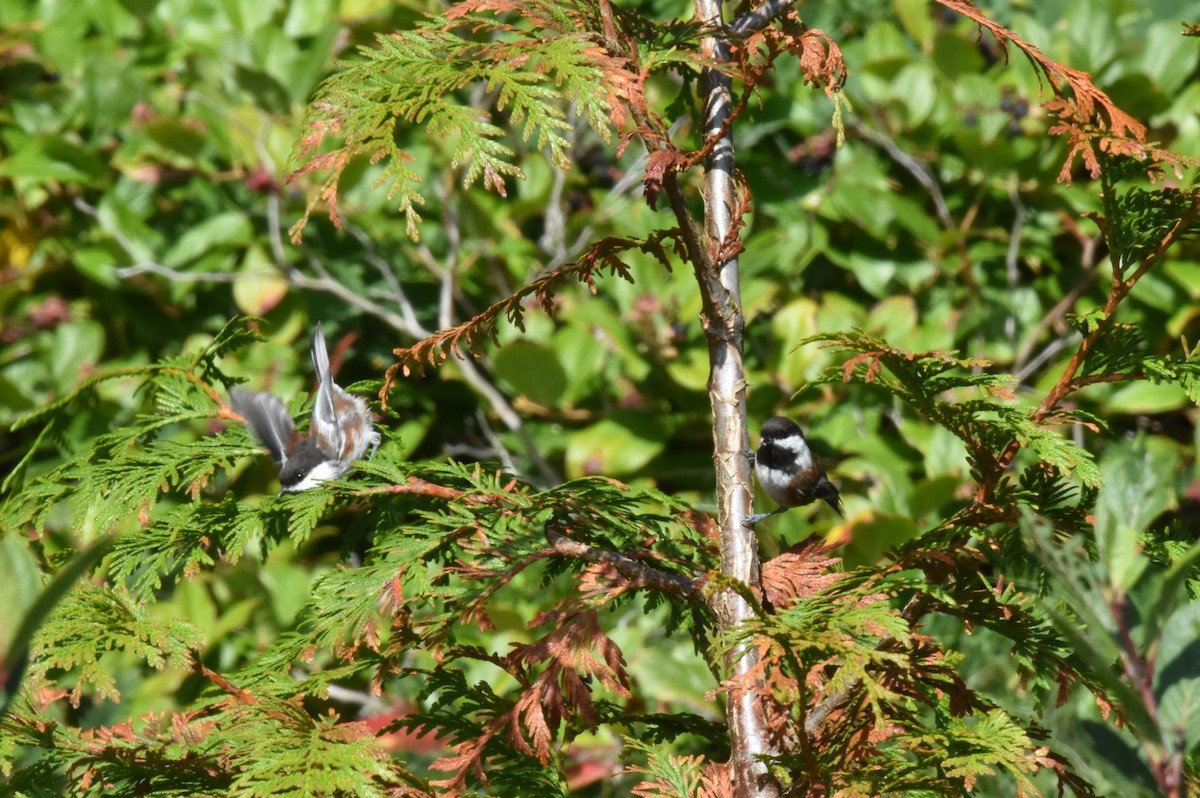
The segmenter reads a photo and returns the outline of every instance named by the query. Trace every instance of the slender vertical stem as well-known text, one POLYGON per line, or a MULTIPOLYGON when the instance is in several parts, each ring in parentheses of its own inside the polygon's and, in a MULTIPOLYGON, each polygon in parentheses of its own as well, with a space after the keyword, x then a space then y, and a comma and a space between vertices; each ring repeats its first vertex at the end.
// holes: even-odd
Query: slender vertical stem
MULTIPOLYGON (((737 257, 715 263, 710 256, 698 268, 712 271, 698 276, 701 290, 707 294, 703 322, 709 347, 711 373, 708 386, 714 421, 714 460, 716 476, 716 494, 721 540, 721 568, 725 575, 751 585, 760 583, 755 531, 743 523, 751 504, 749 438, 746 426, 746 385, 743 358, 743 324, 737 257)), ((732 104, 730 78, 713 68, 703 74, 704 109, 703 128, 707 138, 720 136, 705 163, 705 230, 710 253, 716 253, 733 227, 734 189, 734 148, 731 134, 725 130, 732 104)), ((780 790, 757 757, 771 752, 757 693, 741 679, 730 693, 727 712, 731 742, 731 768, 735 796, 762 798, 777 796, 780 790)), ((731 629, 751 619, 752 610, 745 600, 730 590, 714 601, 721 623, 731 629)), ((729 655, 729 669, 736 678, 750 672, 756 664, 757 654, 749 647, 737 647, 729 655)), ((720 0, 696 0, 697 17, 717 30, 722 24, 720 0)), ((727 42, 715 34, 702 43, 703 53, 714 63, 729 59, 727 42)))

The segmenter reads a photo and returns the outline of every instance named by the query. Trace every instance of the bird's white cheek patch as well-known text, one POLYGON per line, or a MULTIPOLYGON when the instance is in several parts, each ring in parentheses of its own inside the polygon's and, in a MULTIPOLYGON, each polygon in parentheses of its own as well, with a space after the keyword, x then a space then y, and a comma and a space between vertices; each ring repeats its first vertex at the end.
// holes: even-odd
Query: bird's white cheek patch
POLYGON ((344 470, 339 468, 335 463, 326 461, 321 463, 314 468, 300 481, 286 490, 286 492, 299 492, 313 488, 322 483, 341 476, 344 470))
POLYGON ((794 455, 797 470, 804 471, 812 467, 814 461, 810 450, 804 438, 793 435, 775 441, 776 446, 794 455))

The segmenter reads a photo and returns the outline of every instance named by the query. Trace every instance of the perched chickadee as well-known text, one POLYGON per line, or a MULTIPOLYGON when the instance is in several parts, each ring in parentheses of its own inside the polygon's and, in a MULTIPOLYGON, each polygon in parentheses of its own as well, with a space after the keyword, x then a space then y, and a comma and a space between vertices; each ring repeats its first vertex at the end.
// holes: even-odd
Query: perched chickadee
POLYGON ((280 473, 281 493, 296 492, 310 489, 322 482, 340 477, 370 448, 372 457, 380 442, 380 435, 374 428, 372 418, 363 400, 346 392, 333 382, 325 340, 319 322, 311 339, 310 352, 318 383, 309 430, 305 435, 299 433, 283 402, 270 392, 253 393, 236 386, 230 390, 230 398, 233 408, 244 417, 255 434, 269 451, 280 473))
POLYGON ((760 444, 755 457, 755 468, 759 483, 768 497, 779 505, 773 512, 748 516, 747 523, 755 524, 774 514, 822 499, 844 518, 844 513, 838 489, 828 481, 823 467, 812 453, 800 428, 789 419, 777 416, 767 420, 762 427, 760 444))

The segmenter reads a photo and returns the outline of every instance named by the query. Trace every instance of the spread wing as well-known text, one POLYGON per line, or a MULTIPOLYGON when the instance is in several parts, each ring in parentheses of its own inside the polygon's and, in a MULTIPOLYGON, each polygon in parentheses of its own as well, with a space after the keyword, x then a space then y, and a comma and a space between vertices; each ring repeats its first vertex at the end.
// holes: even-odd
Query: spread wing
POLYGON ((294 422, 279 398, 267 392, 254 393, 235 386, 230 391, 230 398, 233 408, 245 418, 254 433, 268 450, 277 466, 281 470, 287 459, 287 451, 296 431, 294 422))
POLYGON ((318 323, 311 340, 310 349, 311 357, 318 381, 318 386, 311 418, 312 433, 330 458, 339 458, 344 446, 344 433, 338 420, 334 404, 336 386, 333 383, 327 350, 321 324, 318 323))

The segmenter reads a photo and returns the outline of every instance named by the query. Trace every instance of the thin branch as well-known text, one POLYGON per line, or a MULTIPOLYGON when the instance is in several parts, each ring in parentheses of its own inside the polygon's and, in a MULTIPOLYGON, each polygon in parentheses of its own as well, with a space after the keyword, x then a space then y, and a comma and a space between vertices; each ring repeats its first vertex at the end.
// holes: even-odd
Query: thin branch
POLYGON ((1055 356, 1064 349, 1078 344, 1082 337, 1078 332, 1072 331, 1066 335, 1055 339, 1033 358, 1016 371, 1015 376, 1018 384, 1022 384, 1046 362, 1055 356))
MULTIPOLYGON (((1021 374, 1027 375, 1036 369, 1036 365, 1026 363, 1034 347, 1050 327, 1059 323, 1065 314, 1073 308, 1080 297, 1091 288, 1098 278, 1100 272, 1097 265, 1096 252, 1102 238, 1098 236, 1085 236, 1074 224, 1074 220, 1069 220, 1064 223, 1070 228, 1081 245, 1080 264, 1084 274, 1058 303, 1054 305, 1035 326, 1014 358, 1014 370, 1021 374)), ((1039 355, 1034 359, 1045 360, 1044 353, 1039 355)), ((1061 338, 1049 346, 1054 347, 1061 338)), ((1018 376, 1019 381, 1025 377, 1018 376)))
MULTIPOLYGON (((456 357, 455 361, 464 379, 474 391, 486 400, 495 414, 508 429, 517 435, 526 455, 541 476, 530 480, 542 488, 562 481, 561 475, 542 454, 524 427, 523 420, 509 401, 487 377, 475 362, 468 357, 456 357)), ((454 300, 457 287, 455 264, 459 263, 461 255, 461 233, 458 215, 451 197, 443 196, 443 227, 448 243, 445 265, 439 264, 428 248, 421 248, 422 262, 439 280, 438 325, 444 332, 455 324, 454 300)), ((484 430, 497 448, 498 456, 512 474, 519 473, 511 456, 485 423, 484 430)), ((421 334, 413 337, 427 340, 438 333, 422 330, 421 334)))
POLYGON ((480 409, 476 413, 476 420, 488 441, 491 447, 490 453, 498 458, 506 472, 515 475, 519 473, 511 454, 499 439, 488 422, 486 414, 480 409))
MULTIPOLYGON (((328 697, 332 700, 344 704, 359 706, 359 717, 367 717, 381 714, 389 709, 389 705, 380 697, 365 690, 354 690, 335 684, 329 684, 326 689, 328 697)), ((295 677, 301 677, 303 674, 294 674, 295 677)))
POLYGON ((759 30, 765 27, 776 17, 788 10, 794 5, 794 0, 768 0, 759 6, 744 13, 732 22, 728 27, 729 32, 739 36, 759 30))
POLYGON ((441 275, 438 308, 438 323, 440 328, 445 329, 455 324, 455 317, 453 303, 456 284, 455 277, 456 266, 459 262, 461 247, 461 230, 455 204, 449 195, 442 198, 444 210, 442 220, 448 244, 448 249, 441 275))
POLYGON ((704 600, 703 587, 706 581, 704 577, 687 577, 669 572, 640 562, 620 553, 596 548, 565 536, 547 524, 545 528, 545 535, 557 554, 611 567, 622 576, 639 585, 660 590, 701 602, 704 600))
MULTIPOLYGON (((1154 682, 1151 663, 1143 657, 1133 639, 1128 618, 1128 600, 1122 593, 1110 600, 1108 608, 1117 630, 1118 651, 1126 679, 1137 693, 1150 717, 1157 725, 1160 720, 1160 705, 1154 689, 1154 682)), ((1163 795, 1169 798, 1178 798, 1182 795, 1179 769, 1181 765, 1183 746, 1159 745, 1143 739, 1141 745, 1152 773, 1163 795)))
POLYGON ((148 260, 135 244, 117 227, 102 217, 97 208, 81 198, 76 198, 73 203, 75 208, 94 220, 100 228, 110 235, 134 263, 128 266, 113 268, 117 278, 124 279, 144 274, 152 274, 176 282, 199 282, 228 283, 237 280, 237 275, 221 273, 194 273, 182 272, 157 262, 148 260))
POLYGON ((355 225, 347 223, 344 228, 363 246, 363 257, 365 262, 374 267, 388 288, 386 295, 399 309, 407 328, 401 331, 416 337, 425 337, 431 333, 419 322, 414 307, 401 283, 397 278, 391 264, 378 254, 374 243, 366 233, 355 225))
MULTIPOLYGON (((566 233, 567 219, 565 195, 568 171, 559 169, 553 169, 554 180, 544 215, 544 231, 538 241, 539 246, 550 256, 550 261, 541 267, 543 273, 573 259, 580 252, 592 236, 593 229, 591 225, 587 226, 571 247, 566 244, 566 233)), ((577 115, 577 103, 571 102, 567 120, 572 128, 568 138, 573 151, 577 145, 580 122, 577 115)))
MULTIPOLYGON (((1012 184, 1010 188, 1010 199, 1014 207, 1014 218, 1009 237, 1009 244, 1006 254, 1005 261, 1007 285, 1012 296, 1019 284, 1019 263, 1020 247, 1024 222, 1027 211, 1020 197, 1018 181, 1014 174, 1012 184)), ((1016 325, 1016 317, 1011 305, 1005 321, 1005 335, 1010 346, 1015 345, 1016 325)))
POLYGON ((1130 381, 1140 381, 1148 379, 1144 372, 1135 371, 1133 372, 1123 372, 1107 374, 1096 374, 1083 376, 1070 380, 1069 392, 1076 391, 1094 384, 1111 383, 1118 383, 1130 381))
MULTIPOLYGON (((156 262, 143 262, 137 264, 121 267, 114 267, 114 274, 121 279, 126 279, 145 274, 151 274, 175 282, 231 283, 237 280, 239 275, 224 273, 204 273, 184 272, 176 270, 156 262)), ((263 271, 262 276, 274 276, 272 272, 263 271)))
POLYGON ((935 214, 943 228, 949 231, 955 229, 955 225, 939 183, 928 165, 903 150, 884 132, 870 128, 857 121, 854 125, 855 131, 868 141, 882 148, 895 161, 912 175, 929 194, 934 204, 935 214))
POLYGON ((380 486, 359 491, 358 494, 404 494, 426 496, 450 501, 489 505, 512 501, 509 493, 484 493, 459 489, 437 484, 411 475, 405 482, 380 486))
POLYGON ((349 306, 365 314, 376 318, 393 328, 401 331, 405 330, 405 320, 394 312, 356 292, 331 276, 313 256, 308 261, 318 276, 313 278, 295 269, 287 269, 289 282, 299 288, 330 294, 349 306))

